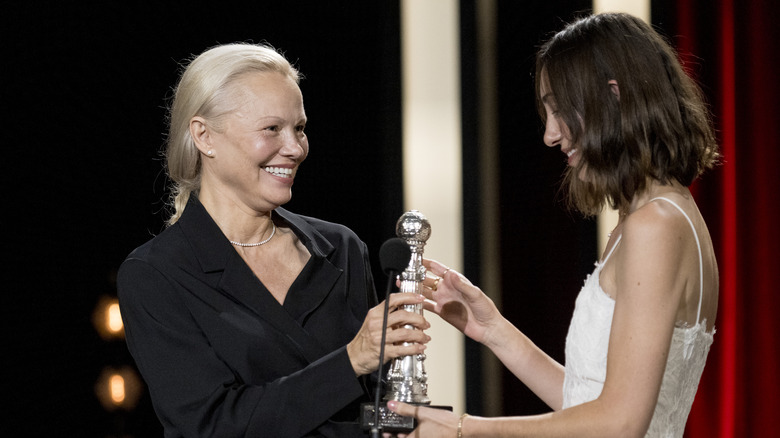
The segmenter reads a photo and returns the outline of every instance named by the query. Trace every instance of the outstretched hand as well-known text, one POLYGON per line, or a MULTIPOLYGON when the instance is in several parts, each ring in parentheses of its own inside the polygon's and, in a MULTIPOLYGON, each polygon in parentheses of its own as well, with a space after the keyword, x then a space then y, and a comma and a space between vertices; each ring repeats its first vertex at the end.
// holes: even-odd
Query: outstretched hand
MULTIPOLYGON (((431 326, 422 315, 401 309, 405 305, 416 305, 422 303, 424 299, 422 295, 411 293, 393 293, 387 298, 389 307, 385 344, 384 361, 388 361, 397 357, 420 354, 425 350, 426 344, 431 338, 422 331, 431 326), (406 328, 410 326, 415 328, 406 328)), ((347 353, 357 376, 364 375, 374 371, 378 368, 379 362, 385 303, 383 302, 369 310, 361 328, 355 337, 347 346, 347 353)))
POLYGON ((466 277, 434 260, 424 259, 423 264, 432 275, 428 275, 424 282, 423 293, 430 301, 424 302, 425 309, 437 314, 443 319, 474 340, 483 343, 487 340, 491 329, 497 325, 503 318, 492 300, 479 288, 473 285, 466 277))
POLYGON ((408 417, 413 417, 417 419, 417 425, 415 429, 408 434, 384 434, 385 437, 395 436, 399 438, 436 438, 440 437, 447 438, 452 438, 457 436, 457 431, 459 420, 459 416, 449 410, 415 406, 395 401, 388 401, 388 408, 397 414, 408 417))

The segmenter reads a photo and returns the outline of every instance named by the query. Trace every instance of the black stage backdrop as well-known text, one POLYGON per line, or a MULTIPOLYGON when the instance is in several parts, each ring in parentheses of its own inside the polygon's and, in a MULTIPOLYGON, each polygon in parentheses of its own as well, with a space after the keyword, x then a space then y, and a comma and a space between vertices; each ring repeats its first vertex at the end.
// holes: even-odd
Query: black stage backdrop
MULTIPOLYGON (((0 133, 3 199, 3 326, 6 409, 4 431, 10 436, 162 436, 147 395, 133 412, 105 412, 94 396, 94 385, 103 367, 133 363, 122 342, 103 342, 92 325, 91 316, 100 296, 115 294, 114 274, 129 251, 162 230, 166 182, 159 153, 164 139, 166 99, 177 78, 180 62, 214 44, 238 41, 267 42, 282 50, 306 76, 301 85, 307 112, 311 152, 296 181, 290 210, 349 225, 369 245, 375 265, 380 244, 391 235, 403 207, 401 189, 400 17, 398 1, 288 1, 209 4, 160 2, 28 2, 5 8, 0 33, 5 44, 2 71, 3 128, 0 133)), ((498 1, 498 73, 500 132, 500 218, 504 312, 544 349, 560 360, 574 296, 596 257, 593 223, 565 211, 556 193, 564 163, 559 151, 544 147, 532 95, 533 54, 538 43, 576 11, 588 8, 587 1, 498 1)), ((478 185, 481 178, 473 157, 480 146, 475 136, 476 114, 474 0, 461 1, 462 24, 465 272, 479 285, 478 185)), ((509 375, 505 375, 502 410, 507 414, 534 413, 547 409, 509 375)), ((467 354, 468 411, 481 414, 479 349, 470 344, 467 354)), ((377 285, 385 285, 384 277, 375 266, 377 285)))
MULTIPOLYGON (((565 157, 558 148, 548 148, 542 141, 543 128, 534 104, 533 77, 536 50, 539 45, 578 13, 590 10, 590 0, 548 1, 534 1, 532 5, 507 0, 498 2, 498 59, 501 229, 502 293, 503 313, 543 350, 563 364, 565 338, 577 294, 597 258, 595 220, 584 220, 580 214, 566 210, 559 183, 566 166, 565 157)), ((509 372, 504 370, 503 414, 508 415, 548 412, 549 408, 509 372)))
MULTIPOLYGON (((162 436, 146 395, 134 413, 106 413, 94 397, 94 385, 103 367, 133 363, 123 342, 103 342, 92 326, 91 315, 101 294, 115 295, 114 274, 126 254, 162 230, 166 182, 159 154, 164 139, 166 99, 178 76, 180 62, 216 44, 239 41, 266 42, 280 49, 306 75, 301 84, 309 122, 310 155, 299 172, 289 210, 349 225, 368 245, 375 261, 380 244, 394 233, 395 220, 403 213, 401 191, 399 9, 396 2, 316 1, 202 2, 29 2, 4 9, 2 31, 5 46, 2 70, 3 146, 16 152, 2 159, 3 195, 3 323, 6 352, 3 356, 5 378, 12 386, 3 388, 11 424, 3 423, 4 434, 11 436, 162 436)), ((377 269, 378 285, 386 284, 377 269)))

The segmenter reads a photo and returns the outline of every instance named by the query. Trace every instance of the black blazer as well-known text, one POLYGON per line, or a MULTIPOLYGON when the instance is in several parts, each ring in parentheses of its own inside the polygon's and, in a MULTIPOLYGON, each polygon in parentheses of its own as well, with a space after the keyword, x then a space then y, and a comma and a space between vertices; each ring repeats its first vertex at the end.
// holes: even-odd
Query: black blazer
POLYGON ((369 308, 377 302, 366 246, 352 231, 343 226, 297 215, 278 207, 276 216, 284 219, 309 250, 311 258, 290 289, 282 306, 278 303, 241 258, 198 200, 193 195, 180 220, 131 253, 119 269, 118 290, 128 347, 150 391, 155 410, 164 427, 166 437, 299 437, 308 436, 345 437, 366 436, 357 423, 360 403, 373 399, 373 379, 355 378, 345 347, 358 331, 369 308))

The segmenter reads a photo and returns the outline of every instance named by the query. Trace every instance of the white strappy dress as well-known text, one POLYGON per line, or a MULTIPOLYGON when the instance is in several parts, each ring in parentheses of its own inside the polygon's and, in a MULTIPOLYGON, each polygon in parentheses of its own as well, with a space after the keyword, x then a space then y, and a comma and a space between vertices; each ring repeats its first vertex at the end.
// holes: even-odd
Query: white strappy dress
MULTIPOLYGON (((599 274, 623 236, 619 236, 615 244, 602 262, 597 263, 593 273, 588 276, 576 300, 575 308, 566 340, 565 353, 565 376, 563 390, 563 409, 596 399, 601 393, 606 375, 608 345, 615 303, 602 289, 599 282, 599 274)), ((701 321, 701 305, 703 294, 703 261, 699 239, 691 220, 679 205, 666 198, 653 198, 651 202, 658 199, 670 202, 685 216, 691 226, 697 243, 699 254, 700 293, 696 324, 690 327, 675 326, 667 362, 656 407, 646 437, 682 437, 689 412, 694 399, 710 347, 713 341, 714 330, 706 332, 706 319, 701 321)))

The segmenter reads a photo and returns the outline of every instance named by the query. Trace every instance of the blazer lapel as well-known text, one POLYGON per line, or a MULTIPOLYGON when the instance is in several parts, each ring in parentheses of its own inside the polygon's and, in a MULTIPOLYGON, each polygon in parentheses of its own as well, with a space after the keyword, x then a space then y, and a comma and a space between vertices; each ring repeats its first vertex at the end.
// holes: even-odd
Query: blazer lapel
POLYGON ((275 213, 287 221, 291 228, 309 250, 311 257, 306 266, 290 288, 284 306, 289 313, 299 324, 303 325, 310 314, 315 311, 330 293, 343 272, 329 261, 328 257, 335 249, 329 241, 300 216, 293 214, 282 208, 276 208, 275 213))
POLYGON ((224 294, 248 308, 258 316, 286 335, 291 342, 296 345, 301 354, 307 361, 311 362, 319 358, 325 353, 321 347, 271 294, 258 279, 238 254, 234 250, 235 256, 230 259, 225 267, 218 289, 224 294))
POLYGON ((315 311, 331 292, 341 274, 342 270, 334 266, 326 259, 320 256, 312 255, 307 265, 292 285, 284 303, 284 308, 296 321, 301 327, 305 324, 307 317, 315 311))
MULTIPOLYGON (((307 361, 312 362, 327 353, 303 328, 301 324, 309 313, 315 309, 326 297, 341 274, 341 270, 333 266, 323 257, 334 249, 327 240, 302 220, 298 220, 296 215, 283 211, 282 216, 288 221, 309 250, 311 254, 310 264, 314 267, 310 278, 299 277, 294 284, 302 284, 300 293, 292 294, 302 303, 290 306, 299 314, 297 319, 274 298, 230 244, 228 240, 196 197, 192 195, 179 223, 188 239, 205 275, 213 280, 213 287, 233 301, 247 308, 281 332, 296 346, 307 361)), ((288 294, 286 304, 293 297, 288 294)))

